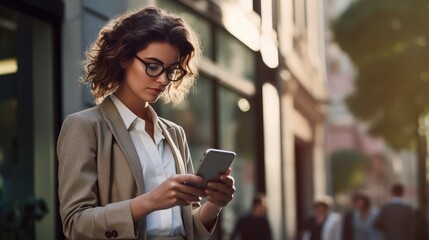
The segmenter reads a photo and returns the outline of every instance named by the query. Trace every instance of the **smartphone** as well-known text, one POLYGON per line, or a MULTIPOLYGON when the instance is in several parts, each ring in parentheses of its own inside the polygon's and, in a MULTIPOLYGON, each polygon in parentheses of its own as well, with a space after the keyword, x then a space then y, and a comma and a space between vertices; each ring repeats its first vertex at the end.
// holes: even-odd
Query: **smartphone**
POLYGON ((232 163, 236 155, 235 152, 219 149, 210 148, 205 151, 199 163, 197 170, 195 174, 204 178, 204 183, 198 183, 190 182, 186 184, 200 188, 205 188, 208 181, 214 181, 219 180, 220 175, 225 174, 232 163))

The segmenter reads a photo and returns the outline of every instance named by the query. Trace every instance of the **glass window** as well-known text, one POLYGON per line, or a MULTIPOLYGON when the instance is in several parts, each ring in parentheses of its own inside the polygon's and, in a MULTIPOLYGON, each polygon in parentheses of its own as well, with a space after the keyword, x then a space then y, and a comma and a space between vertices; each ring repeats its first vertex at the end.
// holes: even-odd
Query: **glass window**
POLYGON ((17 50, 16 40, 17 38, 17 27, 16 14, 14 11, 0 6, 0 80, 0 153, 0 203, 8 202, 11 197, 14 181, 12 180, 14 173, 14 167, 17 162, 16 146, 17 136, 17 96, 16 92, 17 50))
POLYGON ((223 30, 218 30, 216 37, 217 41, 216 54, 216 62, 222 67, 228 70, 234 74, 245 78, 250 80, 255 81, 256 77, 256 66, 255 55, 253 51, 247 47, 237 39, 231 36, 230 34, 223 30))
POLYGON ((190 149, 192 157, 194 163, 194 167, 197 167, 200 159, 206 148, 212 147, 214 143, 213 132, 213 109, 211 85, 209 80, 201 77, 197 81, 197 83, 193 91, 191 91, 186 100, 178 106, 174 107, 160 103, 154 105, 158 112, 158 115, 174 122, 178 124, 184 128, 190 149))
MULTIPOLYGON (((32 41, 33 39, 32 48, 33 56, 31 64, 32 68, 32 98, 31 103, 27 107, 32 108, 33 116, 33 127, 32 131, 33 137, 32 141, 33 153, 33 171, 34 176, 31 182, 27 183, 30 187, 34 187, 34 195, 37 199, 42 200, 46 203, 48 209, 55 209, 55 203, 57 194, 55 186, 55 153, 54 148, 56 140, 54 114, 55 116, 55 108, 54 85, 53 66, 54 68, 53 36, 54 34, 51 25, 35 19, 32 22, 33 32, 32 41)), ((46 215, 36 226, 35 239, 54 239, 55 233, 54 229, 56 222, 56 216, 55 211, 48 211, 46 215)), ((22 124, 26 121, 27 116, 20 116, 22 124)))
MULTIPOLYGON (((10 58, 16 57, 16 14, 12 11, 11 11, 6 8, 0 6, 0 60, 3 61, 10 58)), ((3 63, 1 67, 3 70, 3 63)))
POLYGON ((203 55, 211 59, 213 58, 213 54, 211 50, 212 46, 212 37, 210 25, 209 21, 190 11, 187 8, 173 0, 169 0, 160 2, 160 7, 167 9, 179 15, 184 18, 187 23, 195 30, 199 37, 201 42, 202 47, 203 55))
POLYGON ((219 96, 219 114, 220 148, 232 150, 236 152, 237 156, 232 165, 232 174, 234 177, 237 190, 233 199, 223 211, 221 227, 227 234, 231 232, 238 217, 250 210, 251 202, 255 192, 256 181, 255 172, 256 159, 255 158, 254 114, 254 110, 250 104, 249 100, 224 87, 220 87, 219 96))
POLYGON ((54 118, 53 79, 53 36, 52 25, 0 5, 0 208, 2 217, 7 216, 0 224, 1 229, 7 224, 8 231, 0 231, 0 239, 55 239, 55 224, 56 214, 54 210, 56 196, 55 187, 55 172, 54 133, 54 118), (36 218, 26 211, 31 208, 41 215, 36 218))
MULTIPOLYGON (((11 185, 12 185, 11 181, 13 164, 16 160, 16 156, 15 149, 17 135, 16 130, 16 120, 17 102, 16 98, 9 98, 0 100, 0 112, 2 116, 0 119, 0 130, 1 134, 0 143, 0 201, 9 201, 11 185)), ((0 76, 0 81, 3 81, 2 76, 0 76)), ((0 91, 2 95, 3 91, 0 91)))

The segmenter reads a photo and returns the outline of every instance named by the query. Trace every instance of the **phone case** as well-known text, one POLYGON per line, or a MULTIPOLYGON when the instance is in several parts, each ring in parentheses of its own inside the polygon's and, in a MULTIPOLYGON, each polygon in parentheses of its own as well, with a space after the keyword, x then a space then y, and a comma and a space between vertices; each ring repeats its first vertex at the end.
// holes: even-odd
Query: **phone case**
POLYGON ((191 185, 198 187, 203 188, 205 187, 208 181, 214 181, 218 180, 220 175, 226 173, 236 155, 235 152, 219 149, 209 148, 205 152, 201 160, 200 161, 199 165, 195 174, 200 176, 204 178, 204 184, 191 183, 191 185))

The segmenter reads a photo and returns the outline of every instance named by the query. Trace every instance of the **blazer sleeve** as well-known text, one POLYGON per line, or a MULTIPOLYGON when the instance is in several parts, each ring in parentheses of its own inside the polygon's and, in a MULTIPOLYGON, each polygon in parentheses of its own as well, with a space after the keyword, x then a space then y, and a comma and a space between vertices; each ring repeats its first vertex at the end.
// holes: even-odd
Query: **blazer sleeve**
POLYGON ((104 206, 100 206, 99 202, 97 162, 97 136, 101 132, 99 127, 85 115, 73 114, 66 118, 64 122, 58 139, 57 152, 59 164, 58 165, 58 175, 59 187, 58 191, 60 204, 59 209, 62 221, 63 229, 65 236, 70 239, 107 239, 112 237, 116 237, 122 239, 136 239, 136 233, 131 213, 130 200, 122 201, 108 204, 104 206))

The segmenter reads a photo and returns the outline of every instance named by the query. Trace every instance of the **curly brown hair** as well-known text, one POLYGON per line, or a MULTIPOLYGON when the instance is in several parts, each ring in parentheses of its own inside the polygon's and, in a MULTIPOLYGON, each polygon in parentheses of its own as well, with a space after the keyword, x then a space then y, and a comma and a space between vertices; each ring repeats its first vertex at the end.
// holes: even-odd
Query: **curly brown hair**
POLYGON ((108 95, 116 90, 123 80, 125 70, 121 67, 121 63, 133 58, 136 53, 144 49, 152 42, 166 42, 177 48, 180 53, 179 63, 188 73, 184 78, 176 82, 171 82, 161 96, 166 103, 178 104, 186 97, 194 83, 198 72, 196 64, 198 58, 201 54, 200 44, 196 34, 181 17, 167 11, 153 7, 147 7, 140 10, 132 12, 127 12, 115 18, 105 25, 100 31, 97 38, 86 52, 86 58, 83 62, 83 67, 85 71, 81 79, 81 83, 90 85, 92 94, 97 104, 108 95))

